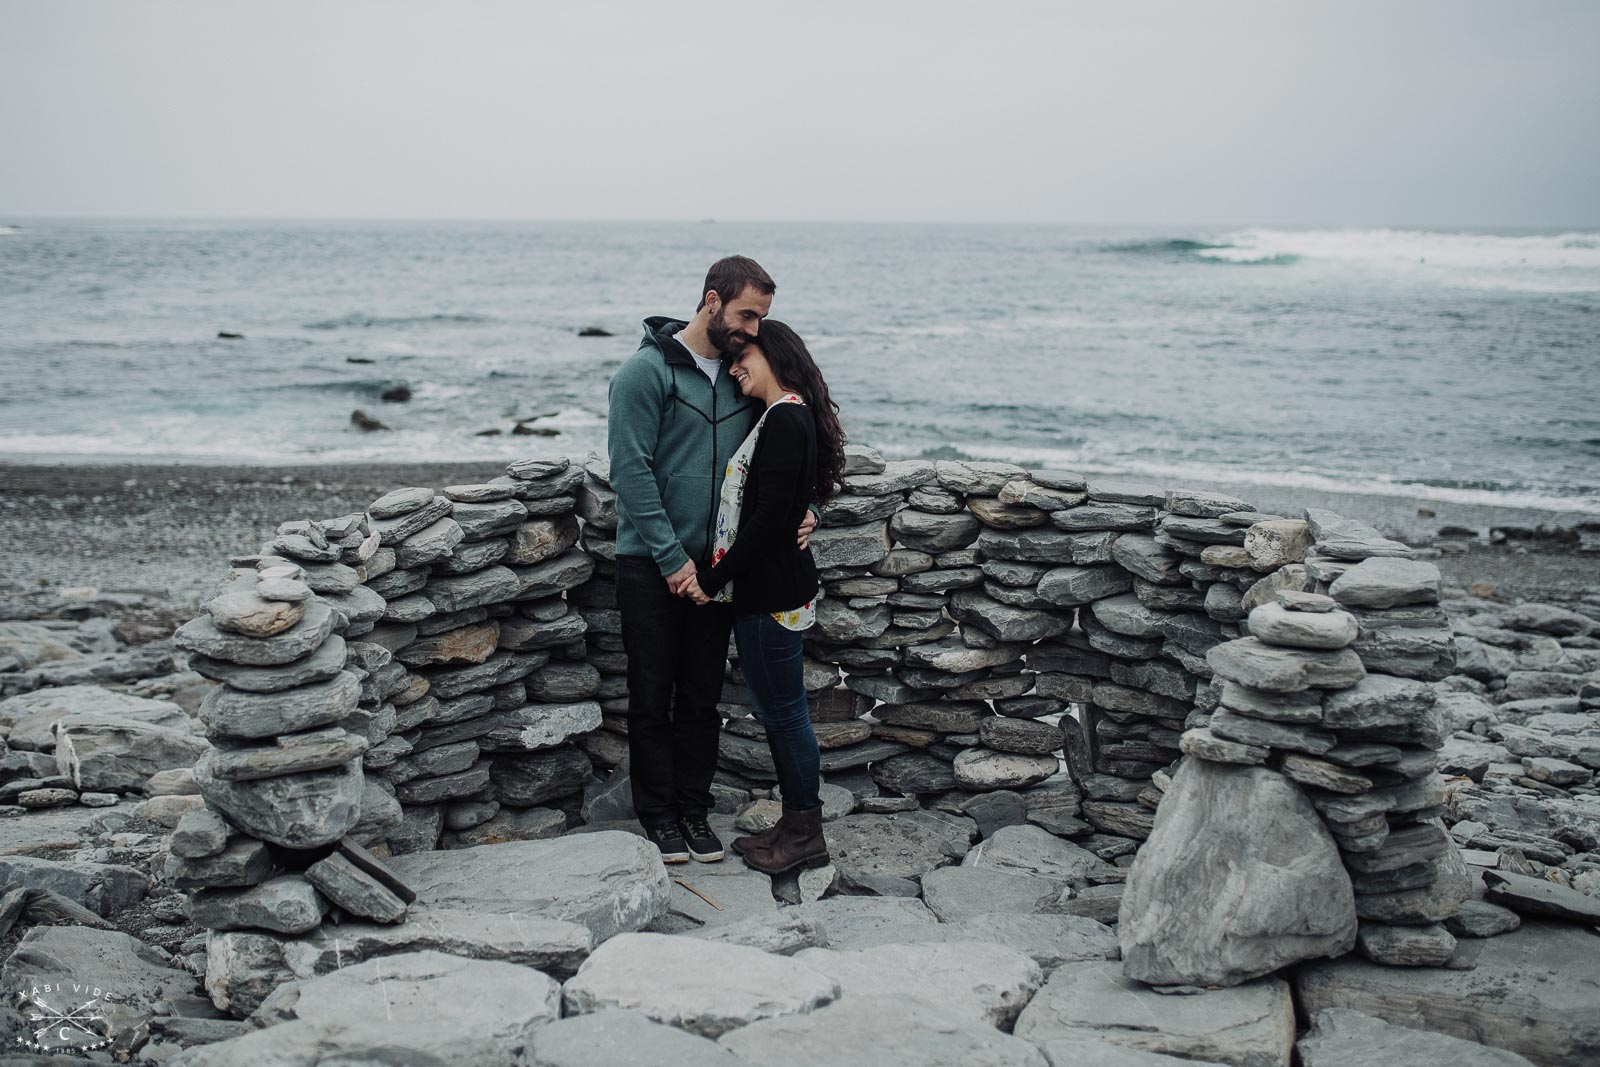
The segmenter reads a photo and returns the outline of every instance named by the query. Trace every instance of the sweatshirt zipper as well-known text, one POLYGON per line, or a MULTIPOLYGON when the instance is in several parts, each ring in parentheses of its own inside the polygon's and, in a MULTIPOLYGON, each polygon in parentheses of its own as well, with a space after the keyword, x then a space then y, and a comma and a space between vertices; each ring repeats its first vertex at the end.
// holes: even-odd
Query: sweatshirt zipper
MULTIPOLYGON (((717 393, 718 381, 714 378, 712 382, 712 401, 711 420, 713 432, 712 468, 711 487, 716 487, 718 446, 717 393)), ((705 550, 706 558, 710 558, 714 550, 714 527, 717 504, 717 493, 712 493, 710 501, 706 529, 706 545, 705 550)))

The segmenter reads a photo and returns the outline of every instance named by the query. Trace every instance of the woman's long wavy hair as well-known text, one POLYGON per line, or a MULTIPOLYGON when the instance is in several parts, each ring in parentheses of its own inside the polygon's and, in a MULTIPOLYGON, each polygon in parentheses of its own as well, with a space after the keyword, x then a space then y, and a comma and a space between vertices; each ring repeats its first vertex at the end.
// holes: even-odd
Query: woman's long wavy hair
POLYGON ((777 381, 800 396, 813 413, 816 426, 817 470, 812 499, 819 504, 829 502, 843 482, 845 462, 844 449, 846 438, 838 417, 839 406, 832 401, 827 385, 813 358, 797 333, 785 323, 769 319, 762 322, 758 337, 752 342, 761 349, 777 381))

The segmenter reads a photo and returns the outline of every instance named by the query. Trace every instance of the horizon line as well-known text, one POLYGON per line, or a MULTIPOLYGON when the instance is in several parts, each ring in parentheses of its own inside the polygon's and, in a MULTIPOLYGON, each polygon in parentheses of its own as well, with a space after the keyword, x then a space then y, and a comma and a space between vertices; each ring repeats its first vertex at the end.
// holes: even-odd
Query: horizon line
POLYGON ((819 218, 671 217, 552 217, 510 216, 286 215, 45 214, 7 213, 0 211, 0 226, 11 225, 7 220, 46 222, 194 222, 357 223, 565 224, 720 225, 1012 226, 1127 228, 1197 227, 1231 229, 1253 228, 1446 231, 1453 230, 1534 230, 1559 232, 1600 231, 1600 220, 1587 223, 1534 224, 1530 223, 1349 222, 1225 221, 1107 221, 1016 219, 911 219, 819 218))

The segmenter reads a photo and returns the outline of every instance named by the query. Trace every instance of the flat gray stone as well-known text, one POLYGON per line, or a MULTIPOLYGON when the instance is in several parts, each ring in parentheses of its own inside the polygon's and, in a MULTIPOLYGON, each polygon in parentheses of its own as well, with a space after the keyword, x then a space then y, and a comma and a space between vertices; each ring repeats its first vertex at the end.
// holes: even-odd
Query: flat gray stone
POLYGON ((1113 597, 1132 588, 1132 577, 1120 567, 1108 565, 1059 567, 1048 572, 1039 580, 1038 591, 1040 596, 1051 603, 1065 607, 1087 604, 1104 598, 1113 597))
POLYGON ((1485 938, 1498 936, 1516 929, 1521 925, 1521 917, 1514 911, 1485 901, 1465 900, 1459 907, 1456 914, 1445 920, 1445 929, 1458 938, 1485 938))
POLYGON ((209 754, 208 773, 218 779, 233 781, 262 779, 316 771, 342 765, 361 756, 370 747, 365 733, 353 733, 338 726, 327 726, 295 734, 284 734, 268 742, 254 744, 237 742, 219 743, 209 754))
POLYGON ((1228 642, 1214 647, 1206 655, 1206 662, 1219 677, 1258 689, 1279 693, 1299 692, 1309 688, 1340 689, 1355 685, 1366 673, 1361 658, 1349 649, 1326 651, 1279 648, 1268 645, 1253 637, 1228 642))
POLYGON ((961 589, 951 595, 949 612, 958 621, 969 624, 1001 642, 1025 642, 1053 636, 1065 632, 1071 625, 1071 613, 1022 609, 1003 604, 977 589, 961 589))
POLYGON ((934 1006, 951 1019, 984 1023, 1005 1031, 1045 980, 1038 964, 1025 954, 1009 947, 978 941, 957 941, 931 944, 885 945, 850 951, 807 949, 793 957, 837 982, 843 996, 871 995, 887 987, 934 1006))
POLYGON ((420 510, 434 500, 436 494, 434 490, 423 487, 408 487, 390 491, 371 503, 366 511, 375 519, 391 519, 420 510))
POLYGON ((391 1043, 450 1060, 484 1063, 505 1062, 522 1046, 524 1032, 555 1021, 560 1016, 560 985, 534 969, 497 961, 466 959, 434 951, 418 951, 369 960, 318 977, 292 982, 274 991, 252 1015, 253 1022, 267 1028, 302 1021, 335 1028, 359 1024, 389 1028, 391 1043), (440 1003, 453 1005, 451 1012, 437 1012, 440 1003))
MULTIPOLYGON (((41 990, 39 999, 53 1011, 68 1015, 94 995, 73 990, 73 983, 85 984, 115 995, 101 997, 94 1005, 110 1034, 131 1042, 133 1030, 147 1023, 159 1006, 190 997, 195 981, 192 975, 167 963, 154 948, 120 931, 79 926, 39 925, 28 930, 5 963, 0 979, 7 991, 41 990), (43 987, 60 983, 62 988, 45 993, 43 987)), ((62 1062, 54 1057, 45 1062, 62 1062)))
POLYGON ((860 814, 847 816, 830 823, 826 832, 830 855, 845 885, 862 890, 915 897, 919 879, 929 871, 961 861, 971 840, 952 820, 941 819, 936 813, 920 811, 886 815, 860 814))
POLYGON ((1525 915, 1546 917, 1593 925, 1600 924, 1600 898, 1543 879, 1501 870, 1484 871, 1483 878, 1486 886, 1485 899, 1525 915))
POLYGON ((1109 866, 1092 852, 1056 837, 1036 825, 1006 826, 971 849, 962 861, 963 866, 997 869, 1001 871, 1019 873, 1078 886, 1101 880, 1108 880, 1109 866))
POLYGON ((512 842, 447 851, 419 852, 387 859, 389 870, 417 894, 417 906, 465 908, 487 913, 528 915, 576 922, 589 927, 598 943, 621 932, 641 929, 668 911, 670 884, 658 851, 641 837, 615 830, 545 840, 512 842))
POLYGON ((199 716, 211 736, 247 739, 272 737, 322 727, 348 718, 355 710, 360 697, 361 685, 357 675, 349 671, 339 671, 329 679, 270 693, 252 693, 224 685, 211 688, 200 703, 199 716))
POLYGON ((1406 726, 1427 717, 1437 702, 1437 695, 1431 687, 1421 682, 1379 674, 1368 674, 1351 687, 1326 694, 1323 703, 1323 723, 1331 728, 1368 731, 1378 727, 1406 726))
POLYGON ((1387 967, 1352 956, 1304 965, 1294 974, 1298 1001, 1311 1017, 1326 1009, 1350 1009, 1387 1022, 1512 1051, 1537 1064, 1589 1063, 1600 1059, 1600 1018, 1593 1010, 1595 990, 1600 987, 1600 956, 1594 952, 1594 935, 1583 928, 1532 919, 1518 930, 1481 942, 1471 970, 1387 967))
POLYGON ((1364 559, 1331 583, 1328 593, 1343 606, 1385 609, 1404 605, 1436 603, 1439 599, 1441 577, 1438 567, 1431 562, 1382 557, 1364 559))
POLYGON ((1296 1045, 1303 1067, 1389 1067, 1396 1064, 1419 1067, 1532 1067, 1530 1061, 1515 1053, 1470 1041, 1393 1025, 1357 1012, 1340 1009, 1325 1009, 1312 1018, 1312 1030, 1296 1045))
POLYGON ((212 929, 260 928, 286 934, 301 934, 317 928, 327 907, 313 885, 303 877, 286 874, 246 888, 204 890, 191 895, 190 917, 196 924, 212 929))
POLYGON ((317 649, 330 635, 333 623, 333 611, 324 599, 311 600, 300 622, 271 637, 253 637, 220 630, 209 616, 201 616, 181 626, 173 636, 174 644, 187 651, 245 666, 279 666, 306 657, 317 649))
POLYGON ((174 729, 136 720, 76 715, 61 719, 56 728, 55 759, 57 773, 68 777, 78 791, 141 792, 149 778, 160 771, 189 767, 209 749, 205 741, 184 729, 174 729))
POLYGON ((750 1061, 709 1039, 654 1021, 638 1011, 610 1009, 589 1014, 574 1016, 528 1030, 521 1067, 637 1067, 647 1063, 657 1067, 749 1067, 750 1061))
POLYGON ((1290 610, 1275 602, 1259 606, 1249 613, 1247 624, 1251 635, 1269 645, 1292 648, 1338 650, 1353 644, 1359 633, 1359 624, 1354 616, 1344 611, 1318 613, 1290 610))
POLYGON ((1077 915, 995 912, 971 917, 939 927, 951 941, 974 940, 1007 946, 1028 956, 1038 964, 1047 976, 1062 964, 1087 960, 1114 960, 1119 958, 1116 934, 1112 928, 1092 918, 1077 915))
POLYGON ((1391 966, 1444 966, 1456 951, 1456 940, 1440 924, 1396 926, 1378 923, 1362 922, 1358 930, 1357 949, 1364 956, 1372 961, 1391 966))
POLYGON ((1047 1061, 1034 1045, 985 1025, 960 1022, 929 1003, 904 995, 854 995, 809 1013, 772 1018, 746 1026, 725 1035, 720 1043, 752 1063, 781 1067, 838 1067, 841 1049, 849 1049, 852 1061, 881 1067, 1047 1067, 1047 1061))
POLYGON ((1024 788, 1051 778, 1059 769, 1059 761, 1052 755, 1026 755, 975 747, 962 750, 954 759, 952 767, 958 787, 975 791, 1024 788))
POLYGON ((1038 913, 1060 897, 1064 882, 996 868, 972 866, 953 866, 928 872, 921 880, 923 900, 942 923, 953 923, 993 913, 1038 913))
POLYGON ((210 752, 195 765, 195 781, 208 804, 220 811, 235 825, 261 839, 290 848, 313 848, 334 842, 345 835, 358 821, 364 776, 358 759, 338 767, 281 777, 232 782, 211 774, 210 752))
POLYGON ((1295 1037, 1294 1008, 1287 983, 1276 977, 1260 978, 1246 984, 1192 996, 1163 996, 1122 975, 1116 961, 1063 963, 1024 1010, 1016 1025, 1016 1036, 1038 1044, 1067 1039, 1106 1041, 1132 1049, 1248 1067, 1288 1067, 1295 1037))
POLYGON ((264 666, 243 665, 197 653, 189 657, 190 668, 207 678, 224 683, 236 690, 258 693, 275 693, 334 678, 344 669, 346 658, 346 642, 337 634, 330 636, 309 655, 287 664, 264 666))
MULTIPOLYGON (((21 855, 0 855, 0 885, 52 891, 105 917, 134 904, 145 897, 150 881, 143 872, 123 864, 73 862, 21 855)), ((23 822, 31 822, 42 817, 29 814, 23 822)))
POLYGON ((563 1009, 570 1016, 614 1008, 637 1010, 653 1020, 712 1038, 763 1019, 812 1011, 840 997, 840 984, 813 968, 795 960, 736 945, 659 934, 633 933, 619 935, 602 944, 563 987, 563 1009), (670 983, 661 981, 661 975, 672 975, 670 983))
POLYGON ((784 909, 781 914, 819 923, 826 930, 828 946, 838 949, 862 948, 880 944, 921 941, 930 929, 939 929, 939 920, 922 900, 912 897, 849 896, 838 895, 784 909))

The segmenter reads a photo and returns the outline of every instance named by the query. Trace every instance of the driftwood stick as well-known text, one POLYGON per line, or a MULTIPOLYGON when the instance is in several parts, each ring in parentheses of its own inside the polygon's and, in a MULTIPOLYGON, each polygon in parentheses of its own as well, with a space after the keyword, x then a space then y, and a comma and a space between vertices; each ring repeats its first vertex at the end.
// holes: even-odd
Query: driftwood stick
POLYGON ((673 881, 698 897, 717 910, 725 910, 720 905, 703 893, 681 879, 674 878, 673 881))

